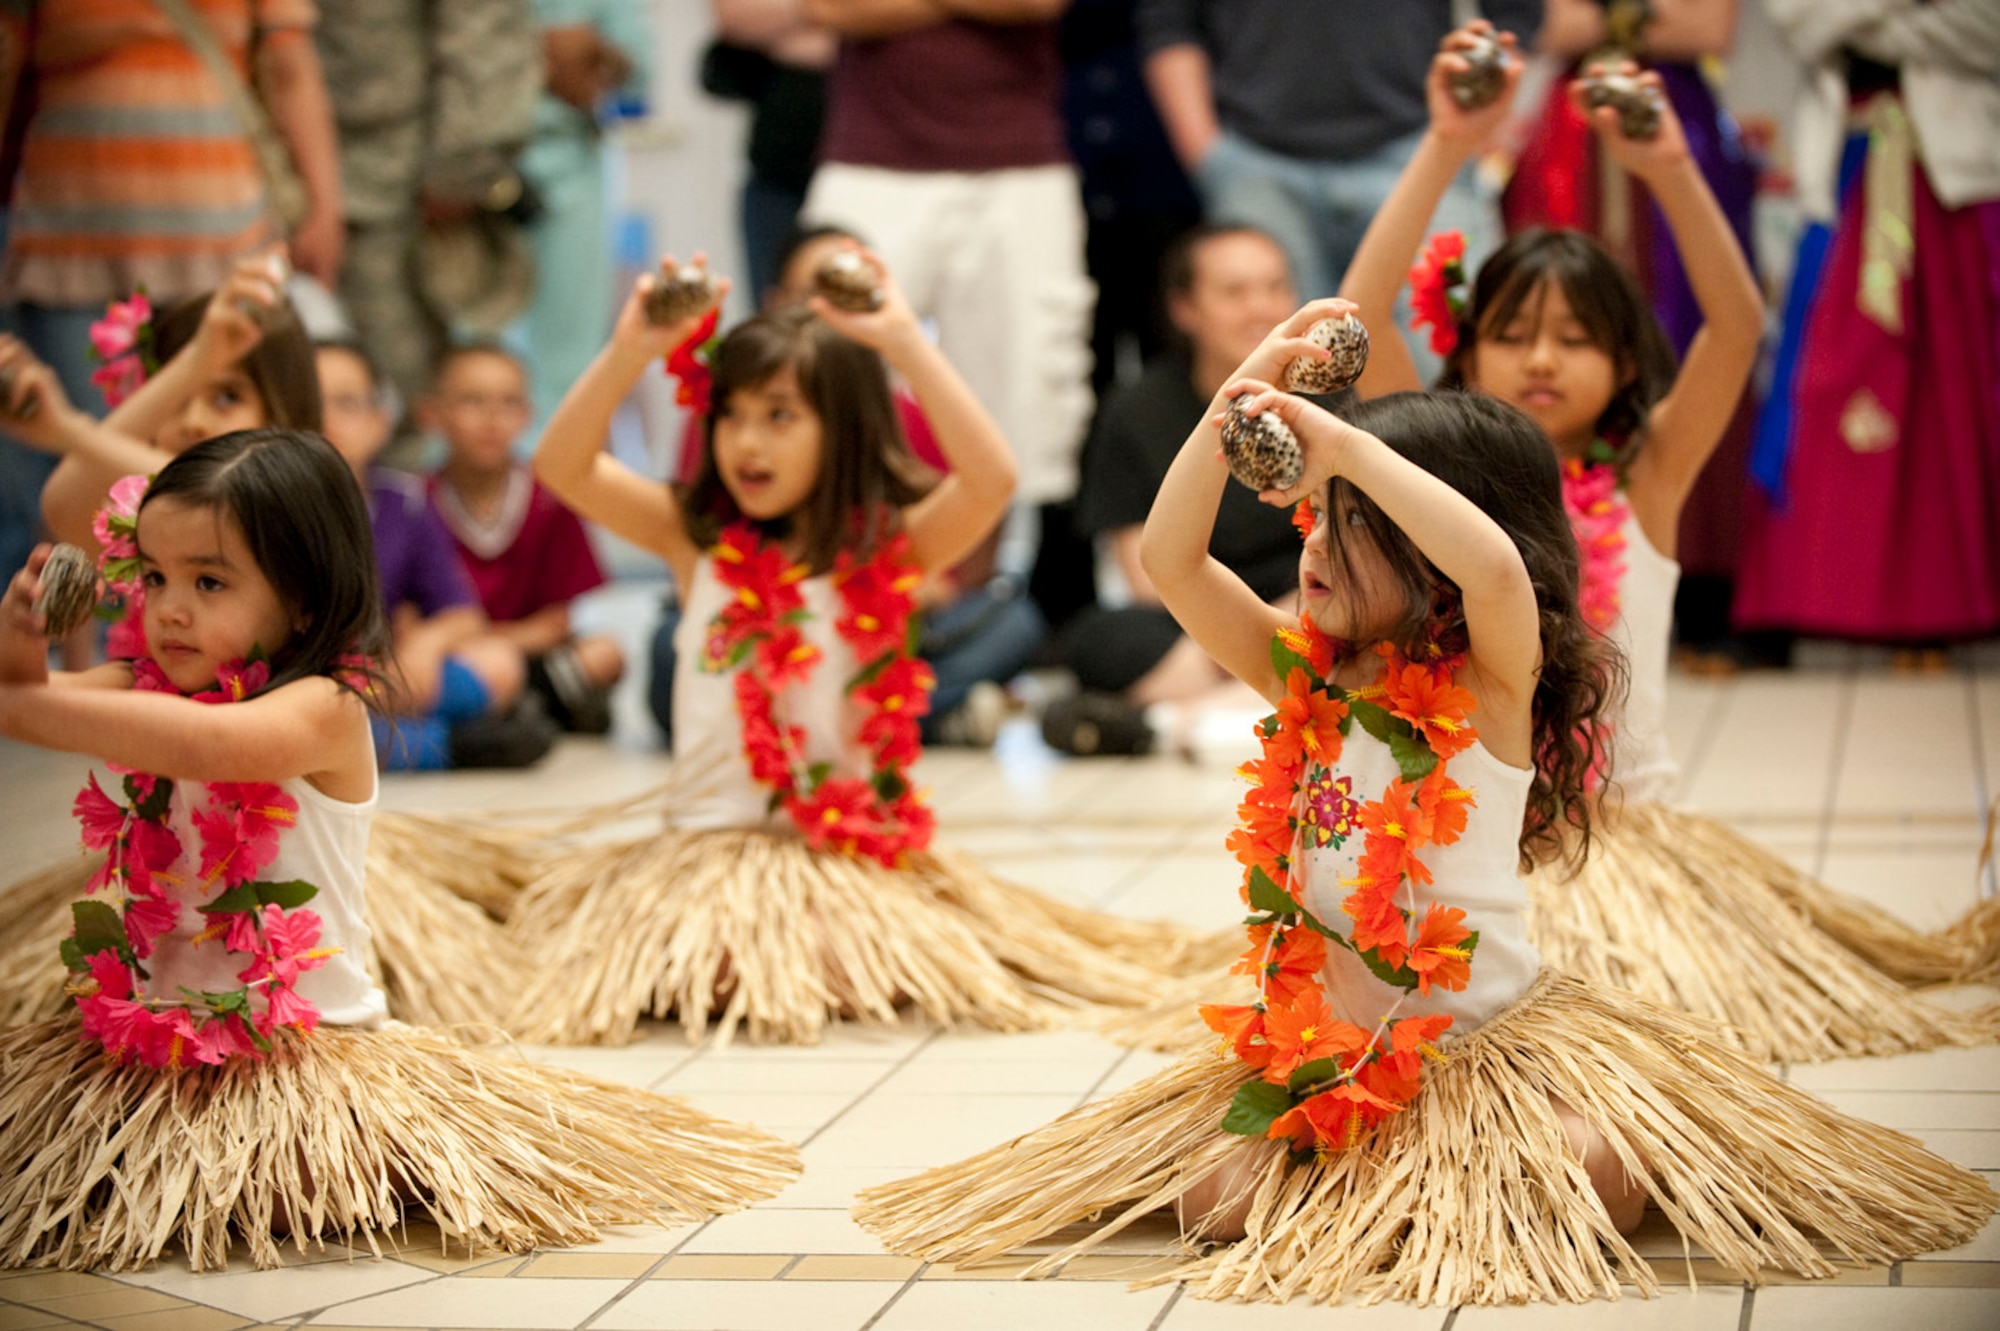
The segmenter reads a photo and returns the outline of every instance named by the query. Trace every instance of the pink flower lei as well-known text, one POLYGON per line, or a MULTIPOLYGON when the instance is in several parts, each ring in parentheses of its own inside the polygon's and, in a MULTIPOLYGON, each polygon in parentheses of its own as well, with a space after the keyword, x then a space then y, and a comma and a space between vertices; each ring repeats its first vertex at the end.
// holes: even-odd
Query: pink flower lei
POLYGON ((1610 631, 1620 614, 1620 586, 1626 570, 1624 525, 1631 509, 1623 494, 1617 468, 1599 457, 1595 445, 1589 459, 1567 459, 1562 466, 1563 499, 1579 549, 1581 568, 1579 603, 1585 622, 1599 634, 1610 631))
POLYGON ((158 367, 152 306, 142 287, 128 300, 111 302, 103 319, 93 322, 89 330, 93 358, 99 363, 91 378, 103 394, 107 404, 114 409, 135 392, 158 367))

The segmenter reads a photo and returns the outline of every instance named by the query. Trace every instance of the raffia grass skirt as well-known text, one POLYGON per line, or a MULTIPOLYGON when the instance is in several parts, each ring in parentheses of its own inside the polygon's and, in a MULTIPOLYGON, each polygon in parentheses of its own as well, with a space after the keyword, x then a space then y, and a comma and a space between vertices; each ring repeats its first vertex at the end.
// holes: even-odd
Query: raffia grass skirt
POLYGON ((394 1026, 376 1032, 326 1027, 261 1061, 169 1071, 112 1063, 69 1017, 0 1030, 0 1265, 125 1270, 150 1263, 177 1242, 194 1271, 220 1267, 237 1237, 260 1268, 281 1264, 284 1239, 272 1234, 273 1222, 289 1216, 292 1243, 302 1251, 318 1240, 361 1241, 377 1251, 419 1206, 453 1246, 472 1253, 592 1242, 604 1224, 685 1222, 741 1208, 776 1193, 800 1173, 796 1148, 763 1132, 718 1120, 677 1101, 471 1045, 446 1033, 394 1026))
POLYGON ((967 1022, 1005 1031, 1045 1028, 1099 1006, 1146 1003, 1201 935, 1177 926, 1133 921, 1067 905, 992 875, 965 857, 945 852, 916 853, 903 870, 812 849, 793 833, 746 829, 667 831, 639 841, 588 847, 560 858, 523 896, 508 925, 539 966, 515 1007, 508 1027, 525 1040, 554 1043, 619 1043, 632 1038, 639 1017, 676 1015, 691 1037, 729 1041, 740 1026, 754 1042, 813 1043, 832 1019, 892 1024, 906 1003, 939 1023, 967 1022))
POLYGON ((1907 983, 1989 976, 2000 911, 1990 902, 1959 928, 1925 936, 1863 901, 1847 897, 1798 872, 1776 855, 1714 820, 1652 803, 1634 803, 1610 813, 1586 864, 1573 876, 1555 866, 1530 876, 1529 930, 1546 964, 1591 983, 1614 986, 1670 1006, 1715 1018, 1738 1032, 1747 1051, 1768 1059, 1803 1062, 2000 1041, 2000 1008, 1954 1011, 1909 990, 1907 983))
POLYGON ((1618 1299, 1621 1280, 1649 1298, 1661 1288, 1655 1271, 1619 1234, 1566 1143, 1550 1097, 1565 1103, 1606 1138, 1629 1172, 1643 1172, 1650 1199, 1687 1241, 1747 1280, 1767 1266, 1823 1278, 1837 1269, 1818 1244, 1852 1263, 1889 1263, 1969 1241, 1992 1215, 1997 1197, 1980 1177, 1928 1152, 1910 1137, 1851 1118, 1775 1078, 1721 1040, 1714 1024, 1546 971, 1524 997, 1477 1031, 1450 1043, 1419 1099, 1349 1151, 1303 1165, 1259 1142, 1222 1133, 1217 1125, 1248 1069, 1217 1051, 1195 1052, 1151 1078, 974 1158, 863 1192, 853 1214, 892 1251, 960 1266, 990 1260, 1078 1222, 1102 1221, 1091 1234, 1024 1271, 1042 1276, 1236 1160, 1261 1158, 1244 1239, 1214 1248, 1156 1279, 1185 1282, 1197 1297, 1280 1302, 1394 1299, 1444 1305, 1618 1299))
MULTIPOLYGON (((514 939, 488 912, 412 866, 404 856, 406 843, 423 835, 422 825, 385 813, 372 826, 367 865, 365 910, 372 936, 368 968, 386 992, 393 1017, 422 1025, 494 1024, 513 1002, 520 976, 528 967, 514 939)), ((59 962, 57 948, 72 930, 71 903, 87 898, 86 888, 102 857, 88 854, 56 866, 0 890, 0 973, 10 980, 0 991, 0 1027, 55 1016, 66 1010, 68 973, 59 962)), ((463 835, 430 841, 440 857, 471 846, 478 837, 463 835)))

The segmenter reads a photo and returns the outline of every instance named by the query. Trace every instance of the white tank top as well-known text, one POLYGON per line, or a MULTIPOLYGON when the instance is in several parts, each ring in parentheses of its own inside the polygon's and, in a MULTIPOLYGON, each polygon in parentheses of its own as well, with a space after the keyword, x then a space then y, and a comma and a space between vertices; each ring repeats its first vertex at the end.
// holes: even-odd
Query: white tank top
POLYGON ((1666 685, 1674 598, 1680 572, 1679 564, 1659 553, 1645 535, 1636 517, 1629 512, 1621 529, 1625 539, 1625 573, 1619 585, 1619 616, 1608 637, 1624 652, 1628 665, 1628 693, 1624 708, 1612 724, 1612 778, 1629 801, 1659 802, 1671 797, 1679 775, 1665 733, 1666 685))
MULTIPOLYGON (((1449 846, 1430 845, 1417 854, 1434 878, 1430 885, 1407 881, 1397 902, 1420 920, 1434 901, 1466 911, 1464 926, 1479 933, 1466 989, 1455 993, 1434 987, 1428 996, 1400 989, 1377 978, 1352 951, 1330 944, 1324 975, 1330 1008, 1343 1019, 1370 1030, 1401 1001, 1398 1018, 1443 1013, 1455 1018, 1451 1034, 1465 1034, 1498 1014, 1528 989, 1540 969, 1540 956, 1527 937, 1527 890, 1518 872, 1518 847, 1533 771, 1506 766, 1477 743, 1449 761, 1449 777, 1475 797, 1462 836, 1449 846)), ((1306 856, 1306 904, 1323 923, 1351 938, 1353 920, 1340 908, 1366 842, 1359 827, 1339 845, 1309 849, 1306 856)), ((1351 778, 1351 796, 1358 804, 1378 800, 1400 772, 1388 746, 1354 725, 1346 737, 1335 778, 1351 778)))
MULTIPOLYGON (((301 973, 295 991, 317 1007, 322 1023, 375 1028, 387 1020, 386 996, 366 972, 372 937, 364 913, 365 860, 377 792, 360 804, 330 798, 302 777, 279 783, 299 805, 295 824, 280 835, 277 856, 258 876, 267 882, 306 881, 319 890, 302 908, 316 913, 323 922, 319 946, 342 949, 317 968, 301 973)), ((200 889, 201 838, 191 819, 195 800, 206 807, 206 787, 197 782, 178 782, 169 809, 169 825, 180 840, 182 854, 172 871, 181 887, 167 887, 183 904, 176 928, 157 940, 145 987, 154 996, 174 995, 181 987, 222 993, 242 987, 238 975, 250 958, 226 951, 221 940, 194 943, 209 921, 197 908, 210 894, 200 889)))
MULTIPOLYGON (((711 559, 705 555, 699 559, 673 640, 677 657, 672 696, 675 773, 682 784, 667 815, 671 825, 688 830, 790 825, 783 813, 769 810, 771 790, 753 779, 743 748, 741 724, 734 692, 735 670, 709 671, 701 665, 710 620, 727 604, 731 594, 714 576, 711 559)), ((805 762, 832 764, 833 774, 866 778, 871 770, 870 756, 857 739, 864 712, 846 695, 846 685, 860 669, 854 653, 835 628, 840 602, 829 574, 800 582, 808 617, 799 627, 806 639, 822 653, 808 678, 777 695, 777 721, 803 728, 805 762)))

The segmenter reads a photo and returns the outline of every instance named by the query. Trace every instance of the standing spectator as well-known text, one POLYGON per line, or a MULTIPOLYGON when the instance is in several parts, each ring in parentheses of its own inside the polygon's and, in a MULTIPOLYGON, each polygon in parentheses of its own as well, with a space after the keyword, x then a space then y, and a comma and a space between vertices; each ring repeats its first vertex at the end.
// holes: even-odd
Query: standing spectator
MULTIPOLYGON (((1379 3, 1367 0, 1142 0, 1138 21, 1147 79, 1174 149, 1202 195, 1208 221, 1257 224, 1285 245, 1302 298, 1313 299, 1333 294, 1370 219, 1389 193, 1427 124, 1423 82, 1440 41, 1455 25, 1451 3, 1379 3)), ((1433 226, 1465 233, 1469 271, 1499 242, 1495 204, 1469 166, 1442 203, 1433 226)), ((1531 41, 1542 22, 1542 0, 1490 0, 1481 7, 1496 27, 1531 41)))
POLYGON ((513 449, 533 416, 526 370, 513 355, 497 344, 474 344, 453 348, 439 364, 431 394, 419 407, 426 429, 444 439, 446 459, 428 485, 432 504, 452 539, 495 635, 516 647, 526 658, 528 686, 538 692, 557 723, 575 733, 602 734, 610 729, 609 689, 624 673, 623 651, 611 634, 578 636, 571 630, 570 601, 606 582, 581 521, 536 481, 527 465, 514 461, 513 449))
POLYGON ((536 405, 546 411, 582 374, 607 335, 615 312, 611 233, 600 117, 615 92, 644 90, 650 81, 650 37, 639 5, 629 0, 532 0, 546 73, 545 86, 534 111, 533 135, 520 161, 521 172, 541 204, 541 213, 527 229, 536 271, 535 291, 521 326, 536 405))
POLYGON ((324 7, 317 36, 333 98, 347 208, 347 257, 339 288, 358 335, 405 403, 423 394, 434 362, 447 343, 447 319, 425 301, 418 278, 418 244, 426 223, 466 218, 482 210, 519 209, 525 192, 515 162, 530 134, 541 78, 538 35, 527 0, 342 0, 324 7))
MULTIPOLYGON (((162 6, 107 0, 0 0, 0 24, 16 43, 33 31, 20 77, 32 83, 32 108, 23 127, 0 274, 7 323, 59 376, 68 399, 94 416, 107 408, 91 377, 89 327, 110 302, 144 287, 157 309, 219 285, 237 260, 277 237, 255 151, 231 99, 162 6)), ((326 89, 310 35, 316 12, 310 0, 188 0, 245 83, 256 87, 308 190, 308 212, 291 239, 293 263, 329 283, 342 267, 342 198, 326 89)), ((0 438, 0 562, 24 562, 35 535, 34 503, 52 461, 0 438)))
POLYGON ((1771 503, 1767 519, 1750 526, 1735 610, 1744 626, 1901 643, 1907 666, 1943 668, 1942 643, 2000 630, 2000 297, 2000 19, 2000 0, 1769 0, 1769 14, 1813 72, 1794 137, 1799 200, 1812 224, 1801 237, 1770 394, 1758 423, 1752 469, 1771 503))
MULTIPOLYGON (((1168 316, 1182 346, 1150 363, 1141 379, 1107 399, 1086 450, 1077 510, 1081 527, 1101 540, 1131 595, 1129 606, 1086 610, 1063 631, 1064 654, 1084 692, 1051 705, 1044 717, 1044 737, 1054 748, 1073 753, 1124 753, 1148 749, 1154 737, 1143 713, 1150 704, 1178 704, 1190 730, 1194 712, 1220 697, 1241 700, 1241 687, 1181 629, 1162 604, 1138 558, 1142 527, 1169 466, 1228 378, 1265 336, 1297 306, 1284 251, 1270 235, 1252 228, 1226 225, 1197 227, 1170 248, 1162 274, 1168 316)), ((1231 484, 1222 496, 1210 552, 1261 596, 1276 601, 1297 589, 1300 542, 1287 511, 1264 504, 1248 488, 1231 484)))
POLYGON ((1017 458, 1019 500, 1039 506, 1047 557, 1038 559, 1030 590, 1053 619, 1088 590, 1088 563, 1074 557, 1065 503, 1075 492, 1077 455, 1091 407, 1087 336, 1093 292, 1084 270, 1084 225, 1077 175, 1069 157, 1058 105, 1062 74, 1056 24, 1070 0, 806 0, 805 16, 840 33, 843 42, 828 82, 828 119, 804 217, 866 234, 920 314, 935 319, 940 347, 1000 427, 1017 458))
POLYGON ((751 103, 747 173, 740 197, 740 224, 753 301, 762 302, 780 279, 781 253, 797 222, 812 177, 825 116, 825 74, 839 45, 836 33, 805 18, 805 0, 711 0, 719 35, 703 56, 703 89, 717 96, 751 103))

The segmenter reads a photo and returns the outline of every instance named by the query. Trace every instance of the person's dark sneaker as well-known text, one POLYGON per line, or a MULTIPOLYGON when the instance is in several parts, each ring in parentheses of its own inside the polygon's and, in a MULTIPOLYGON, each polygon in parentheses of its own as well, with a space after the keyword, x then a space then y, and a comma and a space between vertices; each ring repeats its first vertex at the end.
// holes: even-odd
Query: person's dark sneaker
POLYGON ((1141 707, 1115 694, 1086 692, 1052 702, 1044 712, 1042 723, 1043 738, 1050 747, 1077 756, 1144 754, 1151 751, 1155 738, 1141 707))
POLYGON ((983 680, 973 684, 962 704, 936 719, 932 742, 945 746, 991 749, 1010 710, 1006 692, 996 683, 983 680))
POLYGON ((604 735, 613 727, 609 691, 592 684, 585 676, 572 648, 565 644, 528 661, 527 688, 541 696, 549 715, 562 730, 581 735, 604 735))
POLYGON ((538 695, 527 690, 508 712, 472 718, 452 726, 448 736, 450 767, 457 769, 504 769, 525 768, 539 762, 552 748, 562 731, 548 715, 538 695))

